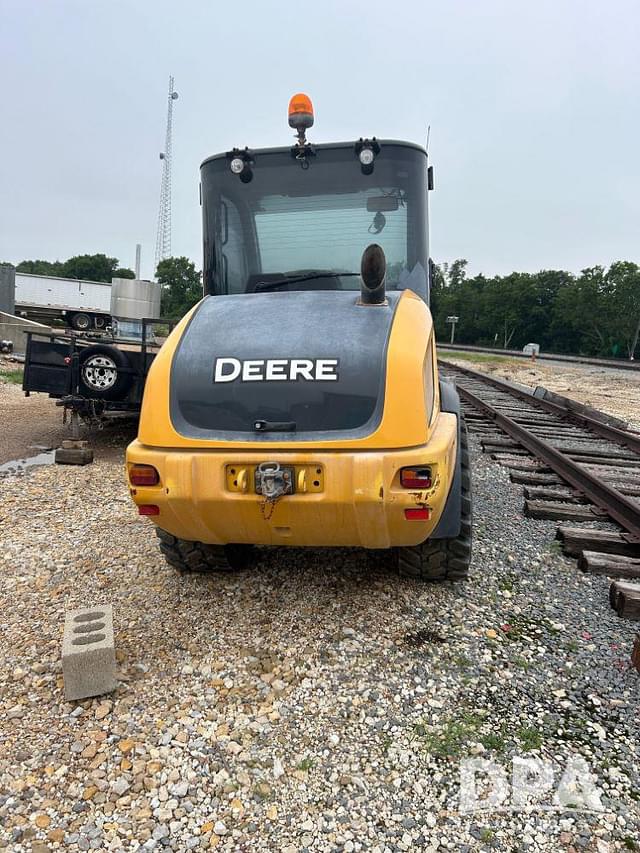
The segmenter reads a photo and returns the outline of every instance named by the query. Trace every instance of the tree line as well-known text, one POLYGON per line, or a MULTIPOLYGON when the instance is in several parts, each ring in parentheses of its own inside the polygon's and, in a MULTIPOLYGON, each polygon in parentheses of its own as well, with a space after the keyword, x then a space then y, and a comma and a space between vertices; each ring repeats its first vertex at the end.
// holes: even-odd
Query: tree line
MULTIPOLYGON (((451 327, 446 318, 458 316, 454 338, 460 343, 518 349, 531 342, 538 343, 543 351, 594 356, 632 358, 640 354, 640 267, 633 262, 619 261, 606 268, 599 266, 584 269, 578 276, 563 270, 545 270, 535 273, 514 272, 505 276, 467 276, 467 260, 460 259, 434 267, 431 295, 431 308, 439 341, 449 340, 451 327)), ((187 257, 172 257, 161 261, 156 271, 156 279, 162 286, 161 316, 175 318, 183 316, 202 296, 201 274, 187 257)), ((134 278, 134 271, 119 265, 118 259, 102 254, 84 254, 62 261, 24 260, 15 268, 21 272, 110 282, 113 277, 134 278)))
POLYGON ((458 316, 454 340, 460 343, 518 349, 531 342, 538 343, 543 351, 594 356, 633 358, 638 355, 640 332, 640 267, 633 262, 617 261, 607 268, 596 266, 584 269, 578 276, 563 270, 545 270, 535 273, 514 272, 505 276, 487 277, 481 274, 467 278, 467 260, 461 259, 435 267, 432 285, 431 306, 438 338, 442 341, 449 341, 451 330, 447 317, 458 316))
POLYGON ((135 278, 134 270, 120 266, 119 260, 101 253, 74 256, 64 261, 24 260, 15 267, 18 272, 47 276, 53 276, 111 283, 112 278, 135 278))

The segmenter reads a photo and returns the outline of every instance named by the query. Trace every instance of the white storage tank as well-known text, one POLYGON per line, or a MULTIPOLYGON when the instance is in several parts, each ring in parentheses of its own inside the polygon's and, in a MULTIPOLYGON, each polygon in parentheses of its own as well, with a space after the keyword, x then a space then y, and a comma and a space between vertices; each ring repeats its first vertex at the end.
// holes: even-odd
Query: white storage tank
MULTIPOLYGON (((113 331, 116 338, 123 340, 142 341, 143 333, 142 319, 160 319, 161 284, 146 280, 115 278, 112 280, 111 299, 111 311, 113 331)), ((148 330, 148 338, 153 330, 148 330)))

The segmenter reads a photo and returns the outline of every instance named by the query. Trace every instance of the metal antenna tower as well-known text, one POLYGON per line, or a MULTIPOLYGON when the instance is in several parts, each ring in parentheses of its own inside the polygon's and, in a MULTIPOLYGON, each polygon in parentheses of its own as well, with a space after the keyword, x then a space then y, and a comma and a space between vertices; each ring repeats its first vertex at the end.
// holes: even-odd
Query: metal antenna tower
POLYGON ((174 89, 174 78, 170 76, 169 81, 166 134, 164 151, 159 154, 160 158, 163 162, 160 201, 158 218, 155 260, 156 269, 159 262, 171 255, 171 175, 172 153, 172 124, 173 102, 178 99, 178 94, 174 89))

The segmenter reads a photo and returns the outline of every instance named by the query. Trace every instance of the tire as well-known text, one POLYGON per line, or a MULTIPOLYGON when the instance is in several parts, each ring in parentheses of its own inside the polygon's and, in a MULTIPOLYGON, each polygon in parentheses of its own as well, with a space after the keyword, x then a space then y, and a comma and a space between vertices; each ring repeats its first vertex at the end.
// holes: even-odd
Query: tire
POLYGON ((419 545, 397 548, 398 569, 401 575, 423 581, 432 582, 463 580, 468 579, 472 550, 472 491, 470 465, 466 425, 462 419, 460 434, 461 472, 462 477, 461 492, 461 528, 458 537, 450 539, 429 539, 419 545))
POLYGON ((87 331, 91 329, 92 325, 92 319, 90 315, 82 312, 73 314, 69 322, 72 328, 79 331, 87 331))
POLYGON ((130 368, 128 357, 120 350, 110 345, 97 344, 86 348, 82 350, 79 357, 80 367, 80 388, 83 396, 96 399, 111 400, 120 400, 124 399, 131 386, 133 379, 132 374, 119 370, 123 368, 130 368))
POLYGON ((160 540, 159 545, 161 551, 169 565, 181 572, 193 572, 197 573, 216 572, 228 572, 242 570, 248 568, 251 562, 253 546, 249 545, 234 544, 222 546, 208 544, 180 539, 161 529, 156 527, 156 534, 160 540))

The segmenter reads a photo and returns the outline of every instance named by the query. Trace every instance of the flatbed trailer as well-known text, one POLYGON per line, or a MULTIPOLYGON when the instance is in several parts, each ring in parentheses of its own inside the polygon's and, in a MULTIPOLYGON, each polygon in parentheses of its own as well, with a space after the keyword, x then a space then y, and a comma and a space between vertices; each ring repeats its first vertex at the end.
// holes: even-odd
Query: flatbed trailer
POLYGON ((148 371, 164 340, 156 338, 153 332, 155 325, 171 329, 176 321, 143 319, 142 324, 142 338, 140 343, 104 337, 78 335, 71 333, 52 333, 28 332, 22 389, 27 397, 32 393, 45 393, 67 412, 78 415, 85 421, 96 423, 120 417, 136 417, 139 413, 148 371))

